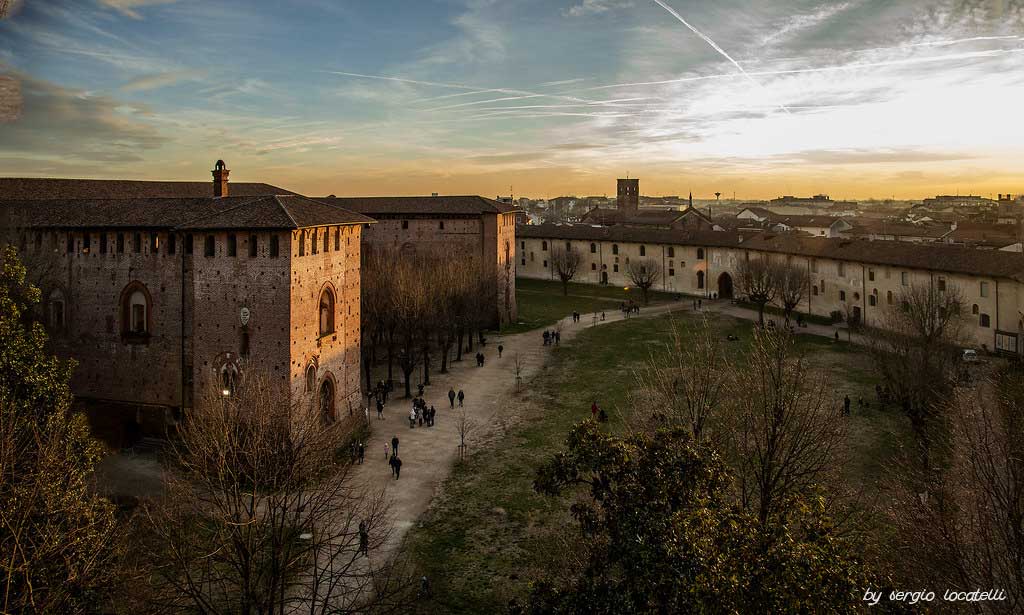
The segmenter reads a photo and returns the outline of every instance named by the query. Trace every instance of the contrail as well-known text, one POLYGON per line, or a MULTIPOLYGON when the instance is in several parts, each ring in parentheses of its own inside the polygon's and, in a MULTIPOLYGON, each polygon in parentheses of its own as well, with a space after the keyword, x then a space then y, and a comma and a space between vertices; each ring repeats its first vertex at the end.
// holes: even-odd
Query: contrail
MULTIPOLYGON (((966 60, 993 57, 1024 52, 1024 48, 1016 48, 971 52, 921 58, 913 58, 873 62, 866 62, 810 68, 767 71, 757 71, 750 73, 745 73, 745 76, 769 76, 853 70, 863 68, 869 68, 947 62, 945 61, 966 60)), ((664 85, 708 80, 736 78, 740 76, 734 73, 725 73, 655 81, 613 84, 588 88, 581 91, 590 91, 628 87, 664 85)))
MULTIPOLYGON (((736 67, 740 73, 755 85, 763 90, 763 86, 749 75, 738 62, 710 38, 701 32, 689 23, 674 9, 661 0, 654 0, 654 2, 663 8, 709 45, 716 51, 736 67)), ((789 109, 782 103, 777 106, 788 114, 790 113, 789 109)))

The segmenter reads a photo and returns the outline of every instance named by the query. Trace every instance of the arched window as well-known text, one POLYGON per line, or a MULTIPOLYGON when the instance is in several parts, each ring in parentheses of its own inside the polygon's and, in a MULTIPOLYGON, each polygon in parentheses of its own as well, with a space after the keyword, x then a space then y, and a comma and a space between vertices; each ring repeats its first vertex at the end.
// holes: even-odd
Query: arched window
POLYGON ((846 300, 846 295, 845 291, 840 291, 839 294, 839 300, 845 302, 846 300))
POLYGON ((980 312, 979 306, 975 303, 972 307, 972 315, 978 315, 980 312))
POLYGON ((590 253, 596 253, 596 244, 594 243, 590 243, 590 253))
POLYGON ((705 273, 702 271, 697 271, 697 285, 698 289, 705 289, 705 273))
POLYGON ((334 422, 336 417, 335 408, 335 399, 333 383, 330 378, 325 378, 320 388, 319 395, 319 406, 322 417, 326 424, 330 424, 334 422))
POLYGON ((330 288, 325 288, 321 294, 319 304, 319 324, 320 336, 325 336, 334 333, 335 329, 334 324, 334 306, 335 304, 334 295, 330 288))
POLYGON ((63 293, 58 289, 54 289, 49 295, 47 299, 47 323, 52 333, 56 334, 63 332, 66 324, 66 302, 63 293))
POLYGON ((618 245, 617 244, 613 244, 612 249, 612 254, 614 255, 618 255, 619 251, 618 245))
POLYGON ((639 252, 640 256, 645 256, 646 254, 646 248, 643 244, 642 246, 641 244, 639 252))
POLYGON ((239 373, 237 367, 233 364, 229 363, 224 365, 221 369, 220 379, 221 391, 222 396, 227 397, 234 396, 237 390, 239 379, 239 373))
POLYGON ((316 367, 312 363, 307 366, 305 374, 306 384, 306 391, 311 392, 315 390, 316 386, 316 367))
POLYGON ((548 248, 547 243, 546 241, 542 241, 542 251, 547 251, 548 248))
POLYGON ((878 292, 875 288, 870 295, 869 294, 868 301, 870 306, 876 306, 877 304, 877 296, 878 292))
POLYGON ((853 296, 853 300, 856 301, 860 301, 861 298, 859 294, 855 292, 853 296))
POLYGON ((151 334, 152 324, 152 304, 151 297, 145 286, 138 282, 133 282, 127 286, 122 293, 121 302, 121 329, 123 337, 128 341, 138 342, 147 340, 151 334))
POLYGON ((675 258, 675 254, 674 247, 669 246, 667 250, 667 254, 669 258, 675 258))
POLYGON ((818 287, 819 286, 816 285, 812 286, 812 294, 813 296, 817 296, 818 294, 818 287))
POLYGON ((980 314, 980 326, 984 328, 990 328, 990 318, 988 314, 980 314))
POLYGON ((697 251, 697 259, 699 260, 703 260, 704 258, 704 249, 702 248, 698 248, 697 251))

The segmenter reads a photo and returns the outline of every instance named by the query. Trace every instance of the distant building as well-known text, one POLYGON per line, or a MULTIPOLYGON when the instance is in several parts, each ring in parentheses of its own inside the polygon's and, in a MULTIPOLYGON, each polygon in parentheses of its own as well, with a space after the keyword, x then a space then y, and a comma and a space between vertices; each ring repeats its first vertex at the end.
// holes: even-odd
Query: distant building
POLYGON ((629 179, 623 179, 619 178, 617 182, 617 208, 622 211, 631 212, 636 212, 639 208, 639 179, 635 178, 629 179))

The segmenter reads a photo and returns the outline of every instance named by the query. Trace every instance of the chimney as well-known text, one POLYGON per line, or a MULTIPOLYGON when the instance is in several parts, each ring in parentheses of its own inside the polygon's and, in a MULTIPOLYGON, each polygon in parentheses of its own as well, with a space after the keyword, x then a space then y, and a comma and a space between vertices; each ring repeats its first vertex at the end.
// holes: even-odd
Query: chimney
POLYGON ((227 168, 223 160, 217 160, 214 170, 212 171, 214 187, 214 197, 228 197, 228 177, 230 172, 227 168))

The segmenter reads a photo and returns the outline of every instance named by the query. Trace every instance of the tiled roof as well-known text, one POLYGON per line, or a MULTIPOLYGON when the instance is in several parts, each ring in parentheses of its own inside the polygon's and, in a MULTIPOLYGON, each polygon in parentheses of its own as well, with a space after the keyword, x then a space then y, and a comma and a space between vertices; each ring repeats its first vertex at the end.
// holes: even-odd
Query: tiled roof
POLYGON ((853 235, 888 235, 910 237, 917 237, 937 239, 944 237, 950 232, 950 227, 944 224, 913 224, 873 219, 859 219, 853 222, 853 228, 845 232, 853 235))
POLYGON ((627 226, 596 226, 585 224, 545 225, 523 225, 516 228, 517 237, 530 238, 599 241, 614 241, 656 244, 682 244, 704 246, 734 246, 738 244, 737 237, 734 233, 709 231, 690 231, 674 229, 642 228, 627 226))
POLYGON ((791 227, 829 227, 842 218, 830 216, 800 215, 783 215, 779 216, 771 216, 770 221, 777 224, 781 223, 791 227))
POLYGON ((873 264, 952 273, 959 273, 1024 281, 1024 254, 977 249, 934 243, 918 244, 895 241, 875 241, 817 238, 794 235, 764 234, 750 237, 740 245, 746 249, 873 264))
MULTIPOLYGON (((0 200, 149 198, 160 197, 195 198, 213 197, 213 182, 105 180, 50 178, 0 178, 0 200)), ((296 193, 282 188, 262 183, 229 182, 229 196, 249 196, 290 195, 296 193)))
POLYGON ((705 231, 688 233, 682 230, 646 229, 625 226, 597 227, 589 225, 548 225, 517 226, 517 236, 524 238, 540 238, 554 240, 612 241, 739 248, 752 250, 925 270, 1005 278, 1024 282, 1024 254, 1018 253, 976 249, 937 243, 917 244, 904 242, 817 238, 790 233, 742 233, 705 231))
POLYGON ((389 215, 443 214, 458 215, 478 215, 484 213, 510 213, 517 210, 515 205, 507 204, 480 196, 413 196, 411 197, 324 197, 317 199, 325 203, 336 204, 347 209, 370 216, 389 215))
POLYGON ((276 196, 232 196, 221 198, 144 198, 17 200, 0 201, 0 225, 24 228, 79 228, 114 227, 181 229, 272 229, 288 229, 327 225, 342 225, 372 223, 371 219, 338 206, 330 205, 296 195, 276 196))

